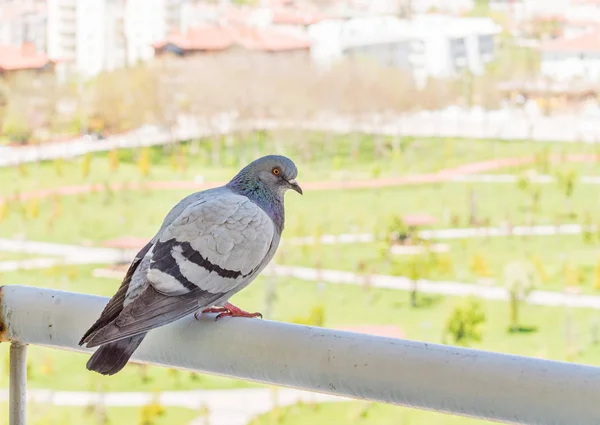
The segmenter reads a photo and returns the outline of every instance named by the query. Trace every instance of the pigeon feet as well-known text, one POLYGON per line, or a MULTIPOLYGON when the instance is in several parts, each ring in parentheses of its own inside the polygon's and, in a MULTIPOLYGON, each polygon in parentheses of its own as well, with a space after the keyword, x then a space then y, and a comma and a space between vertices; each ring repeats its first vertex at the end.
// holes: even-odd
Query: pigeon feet
POLYGON ((258 317, 262 318, 262 314, 257 312, 255 313, 250 313, 243 310, 227 302, 224 306, 220 307, 212 307, 205 309, 200 312, 195 313, 195 318, 199 319, 200 314, 205 313, 220 313, 216 316, 215 321, 223 317, 240 317, 253 318, 258 317))

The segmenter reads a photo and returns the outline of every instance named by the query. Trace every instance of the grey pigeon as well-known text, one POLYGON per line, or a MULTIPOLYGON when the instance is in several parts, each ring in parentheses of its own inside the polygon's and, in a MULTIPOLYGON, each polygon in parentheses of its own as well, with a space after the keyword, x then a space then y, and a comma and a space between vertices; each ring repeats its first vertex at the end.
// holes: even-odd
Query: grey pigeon
POLYGON ((276 252, 284 226, 284 195, 288 188, 302 194, 302 190, 296 181, 297 169, 294 163, 284 156, 271 155, 257 159, 244 168, 225 186, 194 193, 181 200, 167 215, 157 234, 136 256, 129 268, 120 287, 104 309, 100 317, 85 334, 79 343, 88 347, 101 347, 88 359, 87 368, 105 375, 113 375, 122 369, 150 330, 177 320, 194 312, 220 312, 218 316, 255 317, 260 313, 248 313, 230 304, 229 298, 252 282, 271 260, 276 252))

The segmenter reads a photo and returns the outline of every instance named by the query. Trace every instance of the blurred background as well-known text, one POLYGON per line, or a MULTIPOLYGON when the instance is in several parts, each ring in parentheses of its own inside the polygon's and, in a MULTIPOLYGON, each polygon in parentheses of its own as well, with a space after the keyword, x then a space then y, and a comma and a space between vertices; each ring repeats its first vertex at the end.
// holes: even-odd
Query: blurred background
MULTIPOLYGON (((250 1, 136 0, 0 0, 0 283, 33 285, 108 296, 115 292, 133 253, 151 238, 172 205, 188 193, 223 183, 252 159, 272 152, 288 155, 298 164, 305 197, 288 196, 285 238, 272 267, 232 301, 249 311, 259 310, 269 319, 588 364, 600 364, 600 196, 600 0, 262 0, 250 1)), ((30 424, 177 424, 254 425, 346 424, 477 425, 483 421, 357 401, 326 402, 318 396, 208 375, 133 364, 110 379, 85 371, 85 355, 31 346, 29 360, 30 424)), ((0 346, 0 423, 7 423, 8 346, 0 346)))

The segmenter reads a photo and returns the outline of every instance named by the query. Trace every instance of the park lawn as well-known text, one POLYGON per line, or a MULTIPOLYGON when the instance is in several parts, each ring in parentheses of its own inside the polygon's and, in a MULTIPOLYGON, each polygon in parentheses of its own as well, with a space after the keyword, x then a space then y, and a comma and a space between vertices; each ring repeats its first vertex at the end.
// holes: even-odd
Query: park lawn
MULTIPOLYGON (((448 253, 432 254, 432 263, 422 278, 436 280, 453 280, 461 282, 504 285, 504 267, 514 261, 529 261, 536 270, 539 281, 537 289, 546 290, 564 291, 566 285, 578 287, 568 289, 592 294, 599 293, 600 275, 596 276, 596 268, 600 266, 600 242, 595 234, 592 242, 585 242, 583 235, 525 236, 497 237, 434 241, 448 246, 448 253)), ((389 255, 388 245, 382 242, 329 245, 320 244, 299 246, 285 245, 280 248, 277 261, 285 265, 341 270, 364 273, 381 274, 396 274, 405 269, 414 257, 409 255, 389 255)), ((400 275, 409 276, 408 271, 400 275)))
POLYGON ((257 156, 273 153, 286 154, 295 160, 299 168, 301 181, 348 180, 359 180, 430 172, 497 157, 512 157, 531 156, 548 148, 550 152, 591 153, 595 152, 588 144, 542 145, 527 141, 515 142, 484 140, 420 138, 401 138, 397 144, 399 148, 394 151, 391 137, 381 137, 383 149, 377 155, 374 148, 377 138, 366 135, 336 135, 314 132, 286 131, 288 132, 263 133, 233 140, 228 148, 223 142, 217 158, 213 153, 211 140, 148 148, 151 165, 147 176, 142 176, 139 165, 140 150, 119 149, 119 165, 117 169, 111 169, 108 153, 91 153, 88 159, 81 157, 0 169, 0 196, 10 196, 28 191, 94 183, 101 184, 121 182, 136 183, 147 181, 192 181, 199 175, 206 181, 227 181, 244 165, 257 156))
MULTIPOLYGON (((347 285, 306 282, 293 279, 275 279, 275 300, 270 309, 266 306, 268 278, 259 278, 253 285, 233 298, 234 303, 249 311, 262 311, 270 319, 292 322, 306 322, 310 315, 323 308, 323 325, 332 328, 362 324, 399 326, 408 339, 439 343, 446 339, 443 332, 446 320, 456 306, 465 302, 463 298, 420 295, 418 308, 410 307, 409 294, 404 291, 347 285)), ((510 334, 506 331, 509 323, 509 306, 505 302, 481 300, 481 306, 487 317, 482 334, 482 342, 471 343, 471 347, 495 351, 600 365, 600 336, 595 334, 600 313, 596 310, 552 308, 542 306, 524 305, 521 310, 521 324, 525 327, 538 327, 536 332, 510 334), (564 330, 569 315, 572 325, 569 333, 564 330)), ((131 365, 117 375, 107 378, 84 370, 88 355, 64 352, 40 347, 30 347, 30 386, 34 388, 51 388, 65 390, 139 391, 178 390, 205 388, 237 388, 257 385, 233 379, 201 374, 194 375, 189 372, 175 372, 162 368, 131 365)), ((72 268, 56 268, 51 276, 45 270, 4 273, 1 284, 24 284, 50 287, 66 290, 111 296, 118 286, 118 279, 90 278, 92 266, 72 268)), ((8 344, 0 344, 0 365, 4 365, 5 372, 0 374, 0 386, 7 386, 8 344)))
POLYGON ((322 403, 318 404, 302 403, 273 410, 254 419, 247 425, 328 425, 332 424, 341 425, 477 425, 492 424, 496 422, 467 418, 420 410, 377 403, 355 402, 340 402, 338 403, 322 403))
MULTIPOLYGON (((577 186, 569 203, 556 185, 543 185, 537 209, 533 214, 529 207, 529 198, 514 185, 491 185, 483 183, 446 183, 374 189, 308 190, 302 197, 290 192, 286 197, 286 236, 302 236, 328 233, 371 232, 388 228, 391 217, 409 214, 430 214, 438 220, 434 227, 469 227, 470 197, 475 193, 476 217, 492 225, 515 224, 551 224, 589 221, 595 223, 600 215, 600 198, 595 187, 588 185, 577 186)), ((172 206, 192 191, 142 189, 134 191, 92 193, 16 203, 9 203, 7 216, 0 225, 0 237, 25 237, 29 239, 79 244, 84 243, 98 244, 108 239, 125 236, 151 237, 159 227, 165 215, 172 206)))
MULTIPOLYGON (((22 253, 18 252, 12 252, 0 251, 0 262, 7 261, 12 261, 32 259, 42 257, 39 255, 22 253)), ((49 257, 46 255, 44 255, 44 257, 49 257)))
MULTIPOLYGON (((484 174, 511 174, 524 176, 530 173, 552 175, 556 176, 557 174, 575 172, 576 176, 581 177, 581 176, 600 175, 600 151, 594 151, 591 149, 582 149, 581 153, 586 153, 592 155, 598 155, 599 160, 596 162, 559 162, 553 163, 546 169, 539 167, 532 163, 519 165, 492 170, 484 172, 484 174)), ((554 152, 560 154, 560 149, 554 152)), ((566 153, 571 153, 567 151, 566 153)))
MULTIPOLYGON (((100 412, 95 410, 94 406, 85 407, 73 406, 53 406, 28 402, 27 423, 33 425, 63 425, 67 424, 88 425, 95 425, 100 423, 109 424, 142 424, 142 409, 149 408, 144 406, 128 407, 105 407, 104 418, 100 416, 100 412)), ((153 417, 152 425, 186 425, 199 416, 199 411, 177 407, 163 406, 157 406, 158 409, 163 409, 161 414, 153 417)), ((8 404, 3 402, 0 406, 0 417, 4 418, 0 423, 7 424, 8 412, 8 404)))

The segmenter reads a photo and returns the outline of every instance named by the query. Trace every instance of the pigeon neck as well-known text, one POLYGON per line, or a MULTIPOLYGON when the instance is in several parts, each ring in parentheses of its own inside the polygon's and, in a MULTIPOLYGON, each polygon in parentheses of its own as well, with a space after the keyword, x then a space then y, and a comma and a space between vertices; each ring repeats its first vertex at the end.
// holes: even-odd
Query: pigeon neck
POLYGON ((233 192, 247 197, 248 198, 266 212, 273 221, 280 233, 283 231, 285 215, 284 214, 283 194, 274 193, 266 188, 262 182, 258 181, 253 182, 233 180, 227 185, 233 192))

